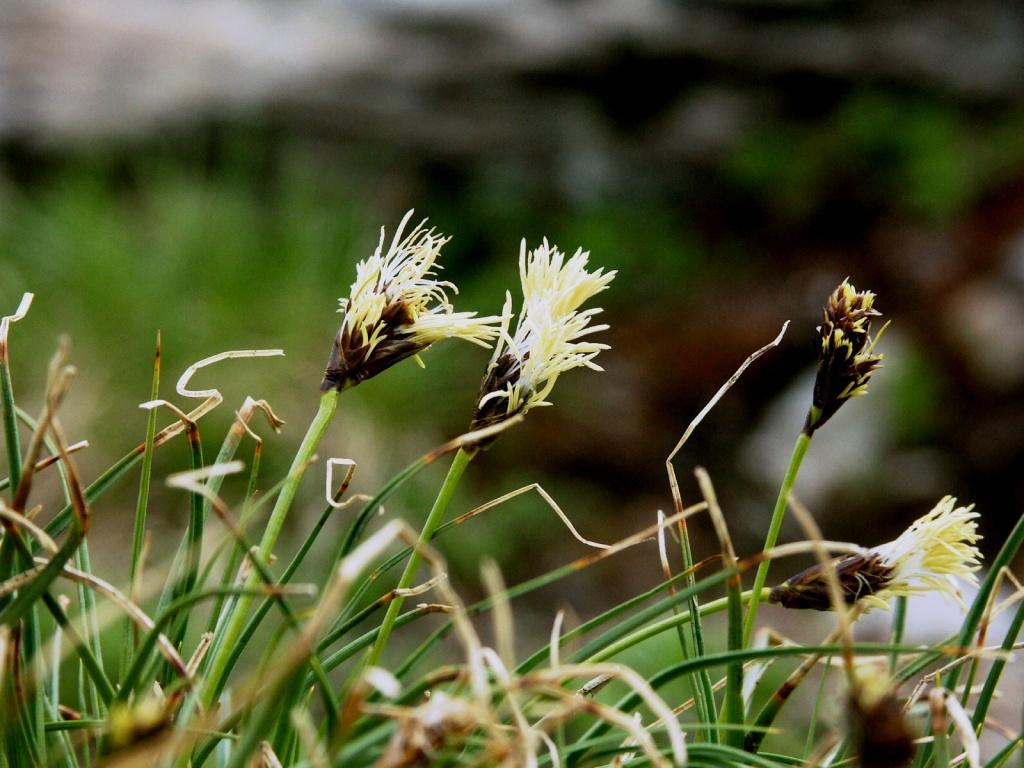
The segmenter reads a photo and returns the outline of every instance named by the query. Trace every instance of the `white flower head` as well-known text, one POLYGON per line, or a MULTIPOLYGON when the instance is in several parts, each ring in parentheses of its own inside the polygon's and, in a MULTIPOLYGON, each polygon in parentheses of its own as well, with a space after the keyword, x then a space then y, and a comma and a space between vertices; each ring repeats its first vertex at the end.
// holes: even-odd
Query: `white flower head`
MULTIPOLYGON (((975 545, 981 538, 977 531, 977 515, 972 506, 956 507, 954 497, 945 496, 930 512, 918 519, 895 540, 841 559, 834 564, 844 601, 849 605, 857 604, 888 609, 892 598, 931 591, 950 597, 962 605, 957 579, 973 584, 977 582, 974 574, 980 567, 981 553, 975 545)), ((772 590, 770 600, 786 607, 825 610, 832 608, 827 578, 821 565, 816 565, 794 576, 772 590)))
POLYGON ((356 279, 347 298, 340 299, 340 311, 344 315, 320 389, 345 389, 374 376, 405 358, 415 355, 443 338, 462 338, 486 348, 498 334, 501 316, 477 317, 475 312, 455 312, 447 294, 458 292, 455 284, 437 279, 439 253, 449 238, 425 227, 426 220, 419 223, 406 235, 404 231, 412 215, 412 209, 403 217, 386 251, 384 227, 378 245, 372 256, 358 263, 356 279))
POLYGON ((956 498, 946 496, 929 512, 917 520, 895 540, 872 549, 892 571, 891 579, 885 586, 880 596, 883 600, 890 597, 929 591, 935 591, 961 602, 957 579, 973 584, 977 583, 975 572, 980 569, 981 553, 975 545, 982 538, 977 532, 977 519, 980 515, 973 511, 973 505, 956 508, 956 498))
POLYGON ((617 272, 600 269, 587 271, 589 252, 579 249, 569 258, 545 239, 539 247, 528 253, 525 240, 520 245, 520 276, 523 294, 523 304, 514 333, 508 334, 511 318, 511 296, 507 297, 503 313, 505 320, 490 363, 482 383, 472 427, 476 429, 498 423, 512 416, 549 403, 547 399, 560 375, 573 368, 586 367, 601 371, 593 359, 608 345, 589 340, 589 335, 608 329, 604 324, 591 325, 593 318, 603 310, 599 308, 579 309, 584 303, 608 287, 617 272))

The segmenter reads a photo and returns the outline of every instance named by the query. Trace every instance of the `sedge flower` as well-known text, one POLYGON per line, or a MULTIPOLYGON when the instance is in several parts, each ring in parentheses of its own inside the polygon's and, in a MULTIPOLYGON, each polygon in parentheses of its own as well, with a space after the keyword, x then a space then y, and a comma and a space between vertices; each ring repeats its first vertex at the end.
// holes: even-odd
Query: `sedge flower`
POLYGON ((589 335, 608 329, 607 324, 591 325, 593 318, 603 310, 599 308, 579 309, 584 303, 608 287, 617 272, 587 271, 589 252, 580 249, 570 258, 546 240, 535 250, 527 252, 525 239, 521 244, 519 265, 523 296, 523 304, 514 333, 509 334, 511 319, 511 295, 506 300, 503 327, 481 385, 471 428, 475 430, 499 423, 517 414, 524 414, 533 408, 550 404, 547 399, 561 374, 574 368, 585 367, 601 371, 594 359, 607 345, 589 340, 589 335))
POLYGON ((881 315, 874 307, 875 294, 869 291, 858 292, 846 279, 834 291, 824 309, 823 324, 817 327, 821 337, 821 348, 817 373, 814 386, 811 410, 804 430, 810 435, 832 417, 845 402, 854 397, 866 394, 872 373, 881 366, 883 355, 873 353, 877 338, 870 335, 872 319, 881 315))
POLYGON ((896 694, 896 686, 887 674, 870 668, 858 667, 855 672, 853 685, 849 693, 848 706, 850 733, 854 752, 861 768, 903 768, 910 765, 914 755, 916 734, 907 719, 904 704, 896 694))
POLYGON ((346 389, 374 376, 404 359, 416 355, 437 341, 448 338, 461 338, 486 348, 498 334, 499 316, 477 317, 475 312, 455 312, 447 295, 458 291, 454 283, 438 280, 437 273, 441 268, 437 261, 442 247, 450 239, 426 227, 425 220, 404 235, 405 229, 413 213, 410 209, 403 217, 386 251, 384 228, 373 256, 358 263, 356 279, 347 298, 340 299, 340 312, 344 315, 321 386, 321 390, 346 389))
MULTIPOLYGON (((980 538, 973 506, 956 507, 954 497, 946 496, 928 513, 917 520, 895 540, 836 561, 834 567, 845 604, 888 609, 890 600, 897 596, 907 596, 928 591, 935 591, 962 603, 957 584, 958 579, 976 585, 975 573, 980 567, 981 554, 975 545, 980 538)), ((790 608, 828 610, 832 608, 826 574, 821 564, 804 570, 770 591, 770 601, 790 608)))

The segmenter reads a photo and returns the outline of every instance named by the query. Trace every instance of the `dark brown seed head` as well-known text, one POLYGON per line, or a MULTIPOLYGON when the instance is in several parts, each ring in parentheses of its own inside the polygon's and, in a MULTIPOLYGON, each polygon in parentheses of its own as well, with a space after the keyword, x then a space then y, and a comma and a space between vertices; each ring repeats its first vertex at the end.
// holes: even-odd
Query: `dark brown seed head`
MULTIPOLYGON (((485 428, 502 422, 516 414, 508 410, 508 397, 492 397, 485 399, 491 393, 505 391, 519 379, 522 361, 513 354, 506 352, 499 356, 489 368, 483 379, 476 399, 477 403, 470 426, 471 431, 485 428)), ((482 442, 478 447, 486 447, 494 438, 492 437, 482 442)))
MULTIPOLYGON (((841 595, 846 605, 852 605, 862 598, 876 594, 891 583, 894 569, 886 564, 880 555, 868 553, 850 556, 837 561, 834 566, 839 583, 841 595)), ((795 575, 782 584, 772 588, 769 602, 780 604, 787 608, 826 611, 833 609, 826 571, 820 563, 795 575)))
POLYGON ((870 334, 872 319, 882 314, 873 307, 875 296, 871 291, 859 292, 845 279, 831 295, 824 309, 823 323, 818 328, 821 339, 821 349, 814 387, 811 411, 804 429, 809 435, 826 422, 849 398, 867 393, 868 382, 872 374, 881 364, 882 356, 873 353, 874 342, 870 334))
POLYGON ((385 308, 378 325, 383 328, 382 340, 373 347, 364 342, 362 334, 357 334, 344 322, 335 339, 320 389, 326 391, 332 389, 345 390, 380 373, 401 361, 424 350, 428 345, 411 339, 408 330, 414 319, 404 301, 397 300, 385 308))

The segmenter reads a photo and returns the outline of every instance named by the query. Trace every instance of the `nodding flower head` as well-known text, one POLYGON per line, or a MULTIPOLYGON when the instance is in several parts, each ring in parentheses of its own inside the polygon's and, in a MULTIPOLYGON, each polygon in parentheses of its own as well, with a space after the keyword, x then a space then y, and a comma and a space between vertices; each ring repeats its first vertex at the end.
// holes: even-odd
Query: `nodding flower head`
MULTIPOLYGON (((890 600, 894 597, 934 591, 962 603, 956 579, 976 583, 975 573, 980 567, 981 554, 975 545, 980 538, 973 506, 955 507, 955 498, 946 496, 928 513, 917 520, 895 540, 838 560, 834 565, 844 602, 848 605, 861 604, 863 608, 878 607, 888 609, 890 600)), ((771 590, 770 601, 790 608, 828 610, 832 608, 826 573, 820 564, 801 572, 771 590)))
POLYGON ((413 211, 409 210, 403 218, 385 252, 385 233, 382 227, 378 246, 372 256, 358 263, 356 278, 347 297, 340 300, 340 310, 344 315, 321 386, 322 390, 345 389, 376 375, 403 359, 415 355, 441 339, 458 337, 485 347, 497 336, 500 316, 478 317, 472 312, 454 312, 447 293, 458 293, 455 284, 437 279, 437 259, 448 238, 425 226, 425 220, 404 234, 413 211))
POLYGON ((818 330, 821 336, 821 349, 814 387, 812 405, 804 430, 810 434, 825 423, 850 398, 865 394, 872 374, 881 364, 883 356, 873 352, 878 337, 871 338, 871 321, 882 314, 873 307, 875 296, 871 291, 859 292, 845 279, 831 295, 824 310, 824 319, 818 330))
POLYGON ((607 325, 590 325, 601 308, 579 309, 585 302, 608 287, 617 272, 587 271, 589 252, 579 250, 570 258, 545 240, 539 248, 528 253, 524 239, 520 253, 520 273, 523 295, 523 304, 514 334, 508 334, 511 317, 511 296, 507 297, 504 313, 505 321, 491 360, 482 382, 471 428, 478 429, 495 424, 536 407, 550 404, 547 399, 559 375, 574 368, 585 366, 595 370, 602 370, 593 360, 607 345, 588 340, 588 335, 607 329, 607 325))

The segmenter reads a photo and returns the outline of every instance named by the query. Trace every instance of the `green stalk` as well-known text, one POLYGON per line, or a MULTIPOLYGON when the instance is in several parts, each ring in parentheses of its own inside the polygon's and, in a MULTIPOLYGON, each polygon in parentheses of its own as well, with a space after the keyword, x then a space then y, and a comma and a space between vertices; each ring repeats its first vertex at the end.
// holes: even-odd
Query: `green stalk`
MULTIPOLYGON (((175 599, 192 591, 195 587, 201 560, 201 550, 204 525, 203 510, 203 497, 196 493, 189 493, 189 523, 172 560, 162 591, 157 602, 156 611, 161 612, 175 599)), ((190 455, 190 468, 194 473, 204 466, 200 435, 197 423, 186 417, 183 421, 190 455)), ((172 645, 180 648, 186 635, 189 616, 185 614, 176 617, 167 634, 172 645)), ((165 686, 173 679, 172 670, 165 666, 160 673, 160 683, 165 686)))
MULTIPOLYGON (((666 584, 673 584, 684 578, 684 574, 676 574, 671 582, 664 582, 653 589, 629 599, 621 604, 563 633, 558 640, 560 647, 577 638, 588 633, 592 630, 622 616, 627 612, 649 598, 664 591, 666 584)), ((644 616, 636 626, 640 626, 677 604, 677 600, 686 598, 677 593, 669 595, 668 602, 663 600, 636 616, 644 616)), ((516 674, 525 674, 550 657, 550 644, 545 644, 516 667, 516 674)), ((699 606, 700 616, 707 615, 707 604, 699 606)), ((686 621, 681 617, 689 615, 684 613, 673 616, 681 622, 686 621)), ((586 658, 584 653, 580 658, 586 658)), ((693 589, 695 586, 686 589, 693 589)))
MULTIPOLYGON (((811 435, 804 430, 797 438, 775 505, 763 549, 767 551, 776 545, 790 495, 794 486, 798 473, 811 441, 811 435)), ((754 631, 758 607, 767 578, 771 561, 765 560, 758 566, 753 586, 753 597, 748 607, 742 635, 743 645, 749 645, 754 631)))
MULTIPOLYGON (((6 339, 0 339, 3 345, 0 349, 0 398, 3 404, 3 424, 9 467, 9 480, 12 496, 20 483, 22 475, 22 460, 15 402, 7 352, 6 339)), ((14 575, 16 564, 10 534, 12 527, 5 521, 4 528, 7 533, 0 541, 0 580, 4 580, 14 575)), ((10 601, 10 597, 0 599, 0 607, 10 601)))
MULTIPOLYGON (((265 561, 269 558, 289 512, 304 473, 336 411, 339 392, 335 389, 322 393, 318 409, 294 458, 286 481, 277 497, 259 547, 260 558, 265 561)), ((212 706, 234 646, 246 622, 248 610, 253 602, 253 596, 246 594, 240 596, 225 626, 223 633, 216 638, 203 690, 202 701, 206 710, 212 706)), ((247 580, 246 587, 256 587, 259 581, 259 573, 253 572, 247 580)))
MULTIPOLYGON (((1000 574, 1004 568, 1008 566, 1024 543, 1024 515, 1019 520, 989 566, 986 576, 980 585, 979 590, 967 613, 957 640, 957 646, 963 651, 969 648, 984 615, 1000 574)), ((939 682, 955 696, 961 672, 961 665, 956 665, 946 673, 939 682)), ((932 756, 932 745, 925 743, 919 751, 915 766, 927 766, 932 756)), ((965 690, 963 698, 964 704, 969 693, 965 690)), ((930 721, 925 734, 931 733, 930 721)))
MULTIPOLYGON (((671 682, 702 668, 707 669, 755 660, 811 654, 835 654, 844 651, 843 645, 833 644, 802 646, 798 645, 763 648, 743 648, 739 650, 720 653, 709 653, 703 658, 684 661, 658 671, 648 681, 650 687, 656 691, 671 682)), ((921 653, 920 647, 896 646, 890 644, 856 643, 851 650, 858 655, 872 655, 898 653, 921 653)), ((627 712, 632 711, 641 704, 642 700, 639 694, 634 691, 627 694, 612 705, 616 709, 627 712)), ((607 732, 611 727, 606 721, 593 724, 580 738, 581 742, 595 738, 607 732)), ((578 755, 575 760, 569 760, 566 764, 577 765, 582 755, 578 755)), ((702 745, 723 750, 727 745, 702 745)), ((754 756, 740 750, 740 754, 746 754, 753 761, 754 756)))
MULTIPOLYGON (((84 489, 84 494, 86 502, 91 505, 131 468, 138 462, 143 459, 143 450, 134 449, 106 470, 95 480, 84 489)), ((71 504, 66 504, 43 528, 51 537, 56 538, 65 532, 72 523, 73 512, 71 504)), ((39 549, 40 545, 34 541, 33 546, 34 551, 39 549)))
MULTIPOLYGON (((152 408, 148 411, 141 473, 134 525, 129 578, 129 591, 134 590, 138 582, 145 539, 149 494, 151 481, 158 408, 152 408)), ((123 651, 120 671, 122 678, 130 666, 133 652, 138 641, 138 631, 134 623, 126 618, 125 625, 123 651)), ((151 387, 150 402, 159 398, 161 351, 160 336, 158 332, 151 387)))
MULTIPOLYGON (((751 753, 757 753, 770 728, 780 712, 807 676, 815 667, 820 660, 819 656, 811 655, 800 664, 782 683, 769 699, 764 703, 744 741, 744 749, 751 753)), ((824 642, 834 642, 839 636, 839 632, 834 632, 824 642)), ((811 720, 811 730, 816 725, 816 720, 811 720)), ((822 675, 823 684, 827 675, 824 671, 822 675)), ((899 653, 891 654, 898 660, 899 653)), ((819 699, 821 692, 819 688, 819 699)))
MULTIPOLYGON (((808 721, 807 734, 802 757, 804 764, 808 763, 815 741, 818 723, 822 721, 822 707, 826 685, 829 678, 828 673, 832 656, 828 656, 822 670, 812 711, 808 721)), ((899 654, 895 653, 891 655, 898 662, 899 654)))
MULTIPOLYGON (((1005 658, 998 658, 993 663, 989 671, 975 707, 972 722, 977 730, 984 724, 990 704, 995 694, 1000 677, 1007 663, 1005 658)), ((1001 645, 1001 649, 1008 653, 1012 650, 1024 624, 1024 603, 1020 603, 1010 626, 1001 645)))
MULTIPOLYGON (((47 684, 46 707, 48 720, 42 725, 47 733, 51 732, 50 722, 61 718, 58 708, 58 703, 60 695, 60 668, 62 657, 62 632, 58 624, 54 629, 51 639, 49 669, 49 678, 47 684)), ((75 768, 75 763, 72 757, 72 751, 71 742, 68 734, 61 732, 56 735, 56 742, 60 749, 62 764, 67 768, 75 768)))
POLYGON ((940 728, 935 729, 934 737, 932 742, 934 753, 935 764, 941 768, 948 768, 950 760, 949 756, 948 733, 948 727, 945 726, 940 728))
MULTIPOLYGON (((186 545, 183 561, 184 572, 180 581, 172 585, 171 599, 190 592, 196 587, 202 556, 202 542, 205 525, 204 504, 205 500, 203 496, 197 493, 190 493, 190 518, 184 541, 186 545)), ((204 465, 200 434, 196 423, 190 421, 186 429, 187 440, 189 447, 192 472, 200 471, 204 465)), ((176 647, 180 647, 187 633, 189 613, 182 613, 176 625, 172 624, 169 638, 176 647)), ((171 680, 171 671, 167 668, 163 681, 165 685, 171 680)))
MULTIPOLYGON (((253 501, 257 492, 256 488, 262 453, 262 443, 256 443, 250 467, 250 474, 239 520, 239 525, 242 530, 246 529, 250 521, 254 507, 253 501)), ((243 553, 235 540, 229 540, 225 547, 229 550, 228 557, 228 562, 224 569, 221 580, 221 587, 230 587, 236 576, 242 560, 243 553)), ((210 618, 208 631, 215 632, 220 623, 223 607, 227 601, 222 598, 218 598, 213 607, 210 618)), ((223 552, 221 551, 212 556, 207 567, 210 568, 223 552)), ((205 584, 205 577, 201 583, 205 584)))
MULTIPOLYGON (((735 652, 743 649, 743 613, 740 576, 737 572, 726 581, 727 619, 727 647, 729 651, 735 652)), ((745 721, 744 708, 742 699, 743 665, 740 661, 728 665, 726 672, 726 692, 724 700, 722 720, 731 725, 742 726, 745 721)), ((744 742, 744 733, 742 729, 726 731, 725 742, 734 748, 742 749, 744 742)), ((750 595, 751 603, 754 596, 750 595)))
MULTIPOLYGON (((367 522, 384 501, 400 487, 434 460, 436 451, 432 451, 406 467, 385 484, 363 508, 349 530, 328 571, 333 572, 342 558, 350 552, 367 522)), ((238 659, 270 609, 271 600, 265 599, 260 603, 235 643, 235 648, 226 662, 224 675, 229 675, 238 659)), ((321 529, 336 509, 328 505, 277 582, 278 585, 289 583, 318 537, 321 529)), ((349 602, 355 602, 377 575, 364 580, 349 602)), ((254 512, 272 492, 268 492, 264 498, 254 504, 250 512, 254 512)), ((232 605, 234 601, 225 601, 226 606, 232 605)), ((396 556, 397 563, 402 558, 396 556)))
MULTIPOLYGON (((80 657, 83 666, 94 684, 103 704, 107 705, 114 695, 114 689, 88 644, 78 633, 57 600, 47 591, 49 584, 55 580, 84 536, 81 527, 76 525, 69 538, 32 582, 17 593, 17 598, 0 612, 0 624, 13 624, 21 618, 24 612, 33 606, 40 597, 56 623, 60 627, 80 657)), ((9 531, 5 536, 27 560, 31 558, 31 549, 17 531, 9 531)))
POLYGON ((1019 736, 1012 740, 985 765, 985 768, 1000 768, 1011 757, 1013 752, 1021 746, 1023 737, 1019 736))
MULTIPOLYGON (((619 626, 574 653, 570 659, 575 663, 587 663, 606 660, 617 653, 647 638, 689 622, 691 617, 688 612, 671 616, 649 629, 645 627, 605 653, 606 647, 675 605, 685 601, 695 592, 700 592, 724 581, 731 572, 722 571, 678 592, 650 609, 626 620, 624 629, 620 631, 619 626)), ((597 626, 606 623, 642 601, 664 591, 666 584, 662 583, 651 590, 565 633, 559 641, 562 645, 597 626)), ((532 592, 579 570, 577 561, 508 589, 506 597, 510 600, 532 592)), ((330 671, 376 639, 379 630, 372 629, 333 654, 324 661, 324 668, 330 671)), ((395 670, 396 677, 403 678, 414 662, 421 658, 451 630, 453 624, 449 621, 437 630, 395 670)), ((516 674, 526 674, 548 657, 551 648, 546 644, 517 667, 516 674)), ((708 616, 722 611, 727 607, 726 598, 702 604, 699 609, 700 616, 708 616)), ((486 598, 466 608, 467 615, 478 615, 493 606, 493 598, 486 598)), ((417 609, 401 615, 395 626, 402 626, 425 614, 425 610, 417 609)), ((686 574, 681 573, 673 577, 676 582, 684 579, 686 574)), ((743 600, 749 599, 749 593, 744 593, 743 600)))
MULTIPOLYGON (((85 638, 101 670, 104 669, 102 654, 102 647, 95 594, 80 583, 75 586, 81 613, 80 617, 85 638)), ((79 548, 75 553, 74 558, 76 567, 86 573, 91 573, 91 562, 88 551, 87 542, 83 539, 79 548)), ((87 681, 89 685, 87 694, 92 712, 100 716, 106 715, 106 709, 100 700, 92 681, 87 681)))
MULTIPOLYGON (((892 644, 900 644, 903 640, 905 628, 907 607, 908 600, 906 596, 898 596, 895 601, 893 612, 891 639, 892 644)), ((890 659, 890 673, 895 674, 897 670, 899 660, 898 654, 893 653, 890 659)))
POLYGON ((43 706, 44 682, 41 676, 43 647, 39 628, 38 605, 34 605, 30 611, 24 625, 21 653, 24 661, 21 663, 23 720, 24 735, 34 759, 38 760, 41 765, 47 762, 44 731, 45 713, 43 706))
MULTIPOLYGON (((116 693, 116 703, 127 704, 131 695, 139 690, 144 682, 143 677, 148 658, 155 649, 160 635, 180 611, 191 608, 203 601, 226 595, 235 595, 241 592, 240 588, 222 587, 198 591, 194 591, 175 600, 155 618, 153 626, 142 638, 139 649, 128 670, 121 685, 116 693)), ((246 590, 248 594, 255 596, 267 594, 264 588, 246 590)))
MULTIPOLYGON (((375 628, 354 639, 322 661, 322 667, 325 672, 329 673, 356 654, 375 643, 380 637, 381 628, 375 628)), ((420 618, 437 612, 432 606, 421 605, 399 616, 394 623, 392 629, 400 628, 420 618)))
MULTIPOLYGON (((419 548, 428 544, 444 515, 463 473, 476 452, 461 447, 453 459, 447 475, 423 526, 418 541, 417 547, 411 554, 398 584, 398 589, 406 589, 411 586, 416 575, 421 558, 419 548)), ((399 614, 404 601, 401 596, 396 596, 389 606, 375 644, 368 657, 368 666, 377 666, 399 614)))
MULTIPOLYGON (((999 576, 1003 569, 1008 566, 1024 543, 1024 515, 1018 521, 1004 544, 988 567, 988 571, 966 616, 958 640, 958 644, 963 650, 969 647, 983 617, 999 576)), ((957 665, 944 675, 942 686, 953 692, 958 682, 962 665, 957 665)))
MULTIPOLYGON (((993 558, 983 581, 964 619, 964 624, 956 640, 956 645, 963 651, 970 648, 1002 569, 1008 566, 1024 543, 1024 516, 1021 516, 1005 542, 993 558)), ((957 665, 944 675, 939 682, 952 695, 956 695, 956 687, 961 675, 961 665, 957 665)), ((922 745, 914 762, 914 766, 925 766, 932 759, 932 744, 927 743, 922 745)), ((926 735, 932 732, 930 717, 926 735)), ((965 703, 969 693, 967 689, 964 694, 965 703)))
MULTIPOLYGON (((678 624, 688 623, 693 617, 687 612, 679 615, 674 615, 648 625, 630 634, 607 645, 600 650, 578 661, 582 663, 597 663, 606 661, 620 653, 648 639, 671 629, 678 624)), ((700 614, 706 616, 730 609, 730 597, 726 597, 707 602, 700 606, 700 614)), ((748 591, 740 595, 741 600, 752 600, 752 592, 748 591)), ((708 668, 699 666, 693 667, 694 671, 708 668)))
MULTIPOLYGON (((713 523, 721 550, 723 562, 729 573, 726 583, 727 623, 727 649, 732 653, 743 649, 743 612, 742 579, 733 545, 710 477, 703 468, 699 467, 694 472, 713 523)), ((721 714, 716 721, 733 726, 743 726, 745 722, 745 712, 742 697, 743 675, 743 664, 739 662, 728 665, 726 672, 726 685, 721 714)), ((737 748, 743 748, 744 736, 741 728, 737 730, 728 730, 725 734, 719 733, 719 740, 737 748)), ((754 600, 756 596, 750 595, 750 601, 754 600)), ((698 612, 691 612, 692 617, 698 612)))
MULTIPOLYGON (((699 719, 709 725, 716 713, 716 707, 712 682, 708 670, 701 670, 691 681, 699 719)), ((706 651, 703 636, 703 628, 700 616, 699 605, 696 594, 689 599, 690 631, 695 657, 702 657, 706 651)), ((679 522, 679 527, 684 568, 687 572, 686 583, 690 588, 696 584, 696 578, 693 569, 694 564, 686 520, 682 518, 679 522)), ((680 624, 678 630, 685 658, 690 656, 685 632, 680 624)), ((704 732, 705 739, 712 743, 718 743, 718 732, 709 726, 704 732)), ((674 612, 678 615, 679 607, 673 607, 674 612)))
POLYGON ((22 461, 15 403, 9 365, 5 347, 0 358, 0 396, 3 402, 3 424, 8 455, 10 488, 16 489, 20 483, 22 474, 22 461))
MULTIPOLYGON (((326 677, 321 667, 317 656, 313 655, 309 659, 309 664, 318 682, 323 695, 329 724, 333 727, 334 720, 338 705, 333 695, 330 682, 326 677)), ((276 581, 267 564, 256 551, 250 558, 253 569, 263 583, 272 588, 276 581)), ((272 594, 272 599, 279 605, 288 627, 301 634, 297 617, 281 593, 272 594)), ((236 530, 234 532, 238 544, 247 552, 252 552, 255 548, 244 531, 236 530)), ((186 722, 191 713, 192 703, 183 708, 178 722, 186 722)), ((221 688, 211 693, 214 699, 220 696, 221 688)), ((221 677, 222 688, 226 678, 221 677)), ((194 703, 193 697, 189 700, 194 703)))

